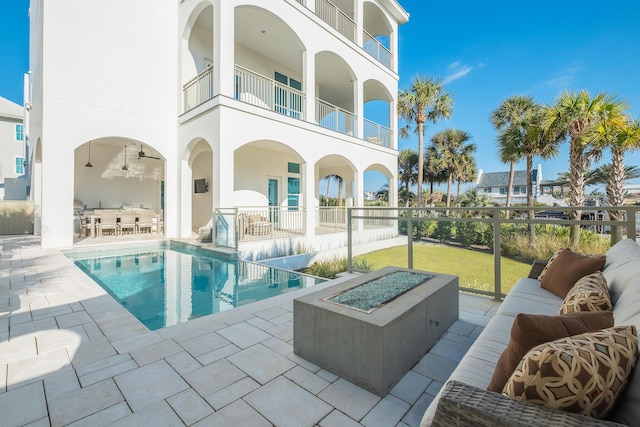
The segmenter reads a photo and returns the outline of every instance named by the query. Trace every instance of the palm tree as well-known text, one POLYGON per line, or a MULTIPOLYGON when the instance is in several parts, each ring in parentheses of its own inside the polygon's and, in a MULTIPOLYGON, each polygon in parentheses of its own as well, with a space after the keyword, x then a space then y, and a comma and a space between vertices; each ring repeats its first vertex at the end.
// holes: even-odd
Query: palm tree
POLYGON ((376 193, 376 198, 377 200, 385 202, 389 202, 389 184, 384 184, 376 193))
MULTIPOLYGON (((619 116, 613 115, 602 121, 585 133, 584 141, 600 149, 610 148, 612 155, 612 162, 608 169, 608 176, 606 190, 609 206, 622 206, 624 202, 624 191, 623 187, 628 177, 624 162, 624 153, 634 149, 640 148, 640 122, 621 114, 619 116)), ((611 228, 612 245, 622 239, 622 225, 617 225, 611 228)), ((624 221, 624 211, 613 209, 608 212, 613 221, 624 221)), ((601 167, 603 172, 608 165, 601 167)))
MULTIPOLYGON (((415 76, 411 88, 401 91, 398 98, 398 115, 407 122, 406 126, 400 129, 400 137, 409 137, 411 126, 415 123, 415 131, 418 136, 418 194, 421 194, 424 174, 424 129, 427 122, 435 123, 438 119, 451 117, 453 107, 453 98, 451 94, 445 91, 441 79, 415 76)), ((418 197, 418 207, 422 207, 421 197, 418 197)))
MULTIPOLYGON (((589 185, 594 184, 607 184, 610 179, 612 171, 612 167, 610 163, 608 164, 604 164, 596 168, 589 171, 585 174, 585 184, 589 185)), ((628 165, 624 166, 625 174, 625 179, 628 180, 640 178, 640 167, 636 166, 628 165)))
POLYGON ((441 184, 447 181, 448 177, 448 174, 446 169, 439 167, 438 160, 438 153, 435 147, 429 146, 426 150, 426 164, 424 171, 423 180, 429 183, 429 204, 433 205, 434 184, 441 184))
POLYGON ((464 152, 460 161, 458 168, 456 172, 457 188, 456 199, 460 198, 460 188, 462 182, 470 182, 475 180, 478 172, 475 160, 471 152, 464 152))
POLYGON ((331 174, 326 177, 327 181, 326 196, 328 202, 330 199, 330 185, 331 181, 335 179, 337 181, 338 185, 338 191, 337 206, 341 206, 342 205, 343 193, 343 178, 340 176, 335 174, 331 174))
MULTIPOLYGON (((418 167, 418 154, 414 151, 410 149, 404 149, 399 153, 398 162, 398 180, 402 183, 405 190, 405 194, 408 194, 410 185, 416 184, 418 173, 417 171, 418 167)), ((409 207, 409 198, 406 198, 405 203, 405 207, 409 207)))
MULTIPOLYGON (((584 176, 593 158, 599 156, 600 150, 586 150, 586 145, 583 139, 585 132, 608 117, 614 117, 622 113, 626 108, 626 103, 612 96, 602 93, 593 97, 586 91, 571 93, 565 91, 558 96, 554 104, 544 107, 544 116, 542 120, 542 127, 543 131, 558 135, 564 139, 569 137, 569 169, 571 190, 568 199, 570 205, 579 207, 584 205, 585 196, 584 185, 585 187, 584 176)), ((570 240, 573 247, 578 245, 580 234, 580 225, 576 224, 571 226, 570 240)), ((582 210, 573 210, 571 214, 571 220, 580 221, 582 210)))
MULTIPOLYGON (((521 95, 514 95, 502 101, 498 108, 491 112, 490 116, 490 120, 498 132, 498 136, 497 140, 500 160, 504 163, 510 163, 510 169, 506 201, 506 207, 510 207, 514 176, 514 165, 524 157, 523 148, 525 143, 527 118, 532 114, 536 107, 533 97, 521 95)), ((509 211, 507 210, 507 218, 509 218, 509 211)))
POLYGON ((449 128, 434 135, 431 140, 433 149, 437 152, 436 161, 436 166, 447 171, 448 178, 447 181, 447 199, 446 206, 450 208, 451 198, 451 187, 453 179, 457 177, 460 170, 466 159, 472 156, 476 149, 475 143, 466 143, 471 139, 471 135, 464 131, 456 129, 449 128))

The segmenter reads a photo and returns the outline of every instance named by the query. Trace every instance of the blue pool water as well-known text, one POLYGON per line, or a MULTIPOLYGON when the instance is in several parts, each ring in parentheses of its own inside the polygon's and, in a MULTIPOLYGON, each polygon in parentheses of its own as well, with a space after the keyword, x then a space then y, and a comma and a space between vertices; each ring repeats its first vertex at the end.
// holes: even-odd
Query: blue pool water
POLYGON ((146 250, 138 250, 134 253, 103 256, 74 254, 70 255, 76 265, 101 286, 123 306, 151 330, 155 330, 233 308, 245 304, 315 285, 326 280, 294 272, 273 268, 254 263, 227 259, 197 250, 176 246, 172 243, 170 247, 164 247, 146 250))

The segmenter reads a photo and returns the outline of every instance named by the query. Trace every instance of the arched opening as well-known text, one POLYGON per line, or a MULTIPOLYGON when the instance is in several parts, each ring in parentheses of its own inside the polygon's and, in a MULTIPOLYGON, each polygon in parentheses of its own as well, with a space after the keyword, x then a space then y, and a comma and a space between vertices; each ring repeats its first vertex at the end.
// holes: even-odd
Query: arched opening
POLYGON ((269 140, 260 140, 248 143, 238 148, 234 154, 234 186, 233 201, 239 212, 239 238, 243 241, 261 239, 267 237, 272 238, 305 234, 305 206, 309 206, 314 195, 305 194, 303 190, 307 179, 311 179, 305 167, 304 159, 296 152, 285 144, 269 140))
POLYGON ((316 55, 315 68, 317 95, 315 107, 315 120, 318 125, 344 134, 356 136, 355 95, 354 85, 355 75, 344 59, 332 52, 321 52, 316 55))
POLYGON ((365 2, 363 9, 363 25, 364 29, 363 40, 363 46, 364 50, 377 60, 390 69, 393 69, 392 35, 392 28, 388 20, 378 5, 371 2, 365 2))
POLYGON ((316 190, 318 195, 319 205, 316 223, 316 227, 319 233, 345 231, 347 222, 346 208, 355 206, 356 197, 355 193, 357 186, 355 182, 356 176, 356 167, 346 158, 339 155, 328 155, 316 162, 317 178, 316 190))
POLYGON ((191 196, 191 230, 197 234, 202 227, 212 227, 213 221, 213 193, 209 190, 209 186, 213 184, 213 153, 211 147, 206 140, 200 139, 191 143, 188 164, 191 171, 191 179, 187 181, 191 196))
MULTIPOLYGON (((138 221, 141 211, 153 212, 152 225, 141 230, 136 225, 129 230, 134 234, 140 231, 158 233, 163 232, 165 161, 164 157, 150 145, 132 139, 120 137, 105 137, 89 141, 77 147, 74 152, 74 230, 80 236, 95 236, 100 234, 101 228, 106 228, 99 217, 104 210, 117 211, 121 217, 123 211, 136 211, 136 217, 138 221)), ((120 234, 123 230, 116 224, 107 231, 113 234, 120 234)))
POLYGON ((213 21, 214 23, 213 8, 209 2, 203 2, 194 9, 188 21, 188 26, 183 33, 182 48, 181 78, 183 91, 183 111, 187 111, 214 97, 213 86, 214 36, 213 21))
POLYGON ((393 130, 391 126, 393 120, 392 116, 393 110, 393 98, 384 85, 375 80, 366 80, 363 86, 364 95, 363 99, 364 103, 364 118, 363 139, 369 142, 386 147, 392 148, 393 142, 393 130))

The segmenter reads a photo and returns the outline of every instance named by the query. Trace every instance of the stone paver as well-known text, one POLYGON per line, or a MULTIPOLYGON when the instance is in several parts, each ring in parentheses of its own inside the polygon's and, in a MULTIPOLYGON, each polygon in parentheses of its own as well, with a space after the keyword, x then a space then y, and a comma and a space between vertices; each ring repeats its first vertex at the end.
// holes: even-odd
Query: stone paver
POLYGON ((0 412, 2 419, 2 425, 6 427, 14 427, 22 426, 47 416, 47 404, 45 400, 45 395, 42 382, 37 382, 7 392, 0 395, 0 412))
POLYGON ((272 380, 295 366, 295 364, 287 358, 260 344, 255 345, 230 356, 227 359, 250 376, 259 383, 264 384, 272 380))
POLYGON ((166 361, 161 360, 123 374, 116 376, 115 380, 132 410, 136 412, 148 406, 173 395, 188 388, 188 384, 176 373, 166 361))
POLYGON ((31 237, 0 236, 3 254, 0 258, 0 410, 2 426, 80 426, 197 425, 206 426, 251 425, 342 426, 375 425, 418 426, 424 412, 464 353, 477 337, 499 305, 489 299, 461 294, 460 320, 456 322, 430 352, 385 396, 381 398, 294 354, 292 343, 292 300, 298 294, 315 291, 310 288, 155 331, 147 329, 58 251, 41 250, 38 239, 31 237))
POLYGON ((283 427, 289 426, 293 427, 314 426, 334 409, 331 406, 294 383, 283 377, 279 377, 273 381, 251 393, 243 399, 275 425, 283 427))
POLYGON ((378 396, 341 378, 322 391, 318 396, 342 412, 354 419, 359 421, 381 400, 378 396))

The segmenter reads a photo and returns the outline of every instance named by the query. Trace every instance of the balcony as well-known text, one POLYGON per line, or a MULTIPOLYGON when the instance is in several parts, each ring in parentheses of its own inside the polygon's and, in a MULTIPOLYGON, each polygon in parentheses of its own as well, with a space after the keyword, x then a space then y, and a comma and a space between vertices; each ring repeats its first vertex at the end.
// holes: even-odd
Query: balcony
POLYGON ((183 86, 183 101, 184 99, 183 111, 186 112, 213 98, 213 67, 209 66, 209 67, 192 79, 183 86))
POLYGON ((307 96, 300 91, 256 73, 240 66, 235 65, 235 86, 234 95, 237 100, 301 120, 305 120, 304 105, 307 96))
POLYGON ((316 15, 352 42, 356 43, 356 23, 339 8, 330 1, 328 0, 316 0, 315 11, 316 15))
POLYGON ((318 125, 327 129, 342 133, 346 135, 355 136, 355 132, 357 121, 355 114, 320 99, 316 99, 316 110, 315 112, 316 116, 315 120, 318 125))
POLYGON ((370 55, 388 68, 392 70, 392 65, 393 55, 388 49, 365 30, 363 30, 363 49, 370 55))
POLYGON ((364 137, 363 139, 371 143, 383 146, 391 149, 391 143, 393 135, 393 131, 389 128, 382 125, 374 122, 364 118, 364 137))

